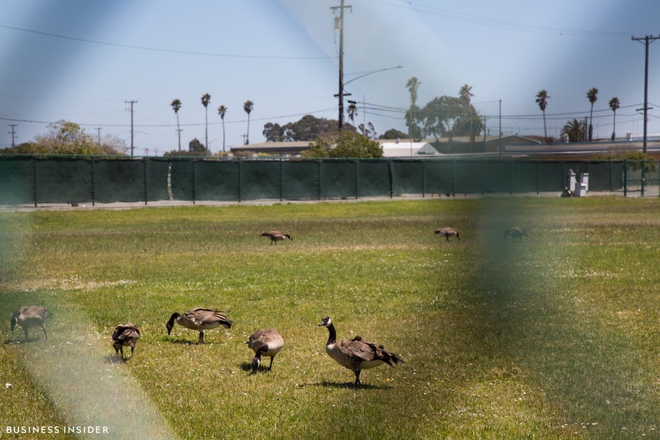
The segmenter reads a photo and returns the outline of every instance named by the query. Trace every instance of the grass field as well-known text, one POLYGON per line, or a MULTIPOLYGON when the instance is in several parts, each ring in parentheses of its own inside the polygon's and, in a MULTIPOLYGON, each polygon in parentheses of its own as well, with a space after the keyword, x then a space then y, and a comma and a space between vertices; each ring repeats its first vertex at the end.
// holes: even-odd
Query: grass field
POLYGON ((42 438, 32 434, 10 434, 7 430, 45 427, 61 431, 46 438, 75 438, 64 427, 100 427, 109 430, 106 436, 90 435, 85 438, 275 439, 511 439, 619 439, 660 438, 660 239, 660 204, 656 199, 581 198, 577 199, 520 198, 215 207, 151 208, 122 211, 0 213, 0 384, 0 416, 0 438, 42 438), (363 371, 361 389, 353 388, 354 374, 333 361, 325 352, 328 330, 317 325, 325 314, 333 319, 340 339, 359 335, 401 356, 406 364, 363 371), (196 345, 197 333, 177 325, 169 337, 164 326, 170 314, 198 306, 228 310, 234 327, 206 331, 205 345, 196 345), (277 328, 286 341, 271 370, 250 374, 251 353, 244 341, 259 328, 277 328), (10 333, 9 316, 19 305, 45 305, 53 314, 46 343, 40 329, 33 329, 26 344, 21 330, 10 333), (115 325, 130 321, 138 325, 143 333, 132 359, 120 363, 113 352, 110 336, 115 325), (503 241, 503 230, 516 224, 526 228, 530 236, 521 242, 503 241), (271 245, 259 233, 275 228, 292 235, 294 240, 271 245), (461 240, 434 237, 434 228, 452 226, 461 233, 461 240))

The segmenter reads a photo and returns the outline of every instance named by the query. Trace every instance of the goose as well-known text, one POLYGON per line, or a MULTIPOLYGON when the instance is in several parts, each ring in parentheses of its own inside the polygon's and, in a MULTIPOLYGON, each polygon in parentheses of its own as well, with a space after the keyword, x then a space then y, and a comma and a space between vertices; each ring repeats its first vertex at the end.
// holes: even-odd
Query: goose
POLYGON ((252 373, 255 374, 261 363, 261 356, 269 356, 271 360, 267 371, 271 371, 274 358, 280 351, 284 345, 284 341, 280 334, 275 329, 270 329, 266 330, 259 330, 252 334, 247 342, 249 348, 255 352, 255 355, 252 361, 252 373))
POLYGON ((11 331, 14 331, 16 324, 23 328, 25 335, 26 343, 28 339, 28 331, 29 327, 41 327, 44 333, 44 341, 47 341, 47 332, 45 326, 45 322, 52 314, 45 308, 38 306, 22 306, 13 313, 11 317, 11 331))
POLYGON ((168 335, 170 334, 175 322, 180 325, 190 329, 199 331, 199 338, 198 343, 204 343, 204 330, 216 328, 221 325, 229 329, 232 324, 228 318, 220 312, 211 309, 199 308, 194 308, 183 313, 182 315, 176 312, 172 314, 166 325, 168 335))
POLYGON ((126 324, 121 324, 116 326, 112 335, 113 342, 114 340, 113 346, 117 355, 121 354, 122 359, 124 359, 123 346, 131 346, 131 356, 132 358, 137 340, 141 335, 140 331, 137 326, 131 323, 126 324))
POLYGON ((361 370, 376 367, 384 363, 393 366, 392 362, 397 363, 405 363, 401 358, 385 350, 383 346, 365 341, 358 335, 352 339, 336 340, 336 331, 330 317, 322 317, 319 327, 323 326, 327 328, 329 332, 329 336, 326 346, 326 351, 330 357, 342 366, 349 369, 354 372, 356 378, 354 386, 358 387, 361 383, 359 378, 361 370))
POLYGON ((287 239, 293 241, 293 240, 290 235, 286 234, 282 234, 281 232, 277 231, 268 231, 270 232, 265 232, 260 235, 262 236, 269 237, 271 241, 271 245, 276 243, 277 241, 281 241, 287 239))
POLYGON ((439 235, 445 236, 447 241, 448 241, 450 236, 456 236, 459 241, 460 241, 460 237, 459 233, 450 227, 447 227, 435 230, 435 235, 439 235))
POLYGON ((506 240, 508 236, 511 236, 513 241, 515 241, 515 238, 519 238, 522 242, 522 236, 528 237, 527 233, 526 233, 525 229, 524 229, 520 227, 513 227, 504 231, 504 240, 506 240))

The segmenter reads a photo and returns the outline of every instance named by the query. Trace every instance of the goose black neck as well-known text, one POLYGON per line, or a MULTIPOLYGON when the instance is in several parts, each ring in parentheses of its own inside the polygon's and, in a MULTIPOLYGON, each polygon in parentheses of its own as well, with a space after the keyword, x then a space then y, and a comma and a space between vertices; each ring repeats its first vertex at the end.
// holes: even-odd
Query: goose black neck
POLYGON ((329 333, 329 337, 327 343, 327 345, 334 344, 336 341, 336 331, 333 323, 331 322, 329 326, 327 326, 329 333))

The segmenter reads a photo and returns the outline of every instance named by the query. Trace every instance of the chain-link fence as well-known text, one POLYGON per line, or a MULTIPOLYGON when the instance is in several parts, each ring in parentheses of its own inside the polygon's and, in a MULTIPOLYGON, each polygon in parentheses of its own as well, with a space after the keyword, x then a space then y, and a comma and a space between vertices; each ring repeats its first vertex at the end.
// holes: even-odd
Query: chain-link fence
POLYGON ((298 159, 218 160, 182 158, 151 158, 129 159, 105 158, 61 158, 30 156, 0 157, 0 205, 38 205, 44 203, 92 203, 178 201, 222 201, 235 202, 259 200, 318 200, 379 197, 450 195, 520 194, 527 193, 562 193, 567 185, 567 175, 571 169, 579 177, 588 174, 588 191, 641 196, 658 195, 659 182, 657 162, 609 161, 553 161, 453 159, 382 159, 304 160, 298 159))

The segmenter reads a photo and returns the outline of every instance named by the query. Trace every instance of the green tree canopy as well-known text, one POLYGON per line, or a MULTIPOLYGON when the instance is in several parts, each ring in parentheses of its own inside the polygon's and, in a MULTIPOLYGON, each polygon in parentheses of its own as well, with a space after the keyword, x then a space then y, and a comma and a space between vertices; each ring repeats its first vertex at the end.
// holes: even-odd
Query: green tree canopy
POLYGON ((383 134, 378 138, 381 139, 404 139, 408 137, 408 134, 403 132, 396 129, 389 129, 383 134))
POLYGON ((93 135, 86 133, 80 125, 69 121, 62 120, 48 125, 48 131, 45 135, 37 135, 33 141, 21 144, 13 148, 1 149, 0 153, 5 154, 57 154, 80 155, 122 155, 125 147, 124 141, 112 136, 105 136, 100 143, 93 135))
POLYGON ((302 157, 339 158, 380 158, 383 154, 382 148, 379 143, 353 131, 343 130, 341 132, 337 132, 320 136, 315 142, 310 143, 310 149, 302 153, 302 157))
MULTIPOLYGON (((312 115, 306 115, 296 122, 288 123, 283 126, 279 124, 270 122, 264 125, 264 129, 262 133, 268 142, 286 142, 309 141, 315 141, 319 135, 337 132, 338 122, 337 120, 322 118, 317 118, 312 115)), ((355 131, 355 127, 349 124, 345 124, 343 130, 355 131)))

